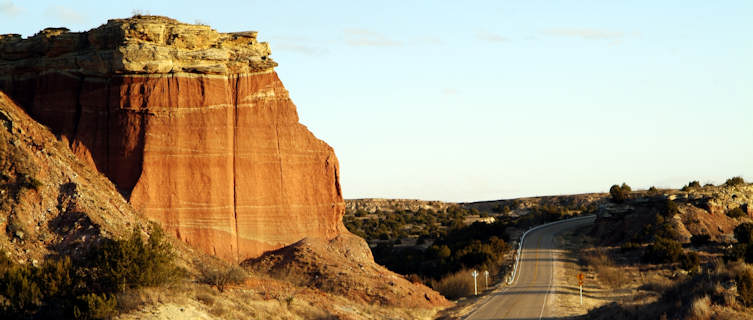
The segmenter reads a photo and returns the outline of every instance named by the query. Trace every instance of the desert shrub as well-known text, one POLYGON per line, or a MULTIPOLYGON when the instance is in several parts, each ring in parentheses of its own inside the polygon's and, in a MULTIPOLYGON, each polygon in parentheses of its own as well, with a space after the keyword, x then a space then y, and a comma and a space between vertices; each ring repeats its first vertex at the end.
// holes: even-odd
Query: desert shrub
POLYGON ((644 259, 650 262, 657 263, 666 263, 677 262, 682 252, 682 247, 680 243, 674 240, 663 238, 657 238, 654 242, 647 247, 644 255, 644 259))
POLYGON ((624 202, 628 197, 630 191, 630 187, 623 183, 623 187, 616 185, 611 186, 609 191, 611 199, 613 202, 620 203, 624 202))
POLYGON ((81 279, 77 279, 76 270, 68 256, 57 259, 47 259, 38 270, 38 274, 37 277, 43 290, 43 294, 48 297, 59 295, 68 296, 72 296, 75 287, 81 285, 81 279))
POLYGON ((499 247, 505 248, 504 241, 499 246, 495 242, 500 240, 494 236, 495 240, 490 240, 491 244, 482 243, 480 240, 474 240, 469 244, 455 251, 455 257, 460 264, 471 267, 474 266, 479 266, 490 262, 494 262, 502 256, 496 248, 499 247))
POLYGON ((114 295, 89 293, 89 294, 80 295, 76 299, 76 304, 73 310, 74 317, 77 319, 108 319, 116 314, 117 301, 114 295))
POLYGON ((449 299, 455 299, 468 296, 473 295, 474 291, 474 285, 470 270, 464 269, 460 271, 446 276, 439 280, 435 280, 431 282, 432 289, 436 290, 449 299))
POLYGON ((106 239, 100 247, 94 251, 92 260, 96 278, 102 286, 102 290, 108 292, 119 292, 129 288, 134 288, 144 286, 157 286, 180 278, 184 274, 172 262, 174 255, 171 245, 164 238, 164 234, 159 227, 153 225, 153 230, 148 240, 144 243, 138 230, 133 230, 130 237, 124 240, 118 240, 106 239))
POLYGON ((213 269, 207 268, 201 270, 201 276, 200 281, 207 284, 214 286, 222 293, 228 285, 237 285, 243 283, 248 277, 247 273, 237 266, 233 266, 222 270, 224 269, 213 269))
POLYGON ((730 248, 726 250, 724 256, 724 260, 728 262, 733 261, 737 261, 743 259, 746 255, 749 246, 747 244, 737 243, 730 248))
MULTIPOLYGON (((0 262, 0 302, 0 310, 12 317, 20 317, 26 314, 32 314, 44 305, 44 303, 52 299, 64 299, 73 295, 73 291, 77 284, 75 271, 69 258, 65 257, 57 259, 48 259, 39 267, 28 265, 18 265, 5 258, 4 252, 0 252, 5 261, 0 262)), ((55 307, 66 310, 70 305, 65 301, 59 301, 55 307)))
POLYGON ((174 266, 171 246, 163 237, 161 230, 155 226, 148 241, 142 241, 139 232, 135 230, 130 238, 126 240, 103 239, 103 244, 92 249, 88 255, 89 259, 75 263, 68 257, 48 258, 39 267, 14 263, 5 256, 4 252, 0 252, 0 311, 5 318, 72 318, 93 319, 108 318, 114 315, 117 302, 115 294, 131 287, 159 285, 182 276, 183 272, 174 266))
POLYGON ((740 218, 748 215, 743 211, 744 210, 740 207, 736 207, 736 208, 729 210, 726 213, 726 215, 732 218, 740 218))
POLYGON ((661 214, 656 214, 654 218, 654 224, 647 224, 647 230, 643 230, 649 238, 653 237, 654 239, 658 238, 673 239, 679 239, 679 234, 676 229, 671 223, 671 219, 667 219, 661 214))
POLYGON ((745 244, 749 244, 753 243, 753 223, 746 222, 739 225, 734 229, 734 233, 735 237, 739 243, 745 244))
POLYGON ((698 235, 692 235, 690 239, 692 246, 697 247, 699 247, 708 244, 710 241, 710 235, 706 234, 702 234, 698 235))
POLYGON ((665 203, 663 212, 666 217, 672 217, 677 214, 679 213, 679 208, 677 204, 673 201, 668 199, 665 203))
POLYGON ((430 246, 431 253, 435 256, 441 259, 446 259, 450 257, 452 253, 451 249, 446 245, 443 245, 439 246, 435 245, 431 247, 430 246))
POLYGON ((701 188, 701 185, 699 181, 695 180, 690 182, 680 190, 685 191, 689 191, 693 189, 697 189, 701 188))
POLYGON ((16 317, 20 317, 25 314, 29 314, 40 307, 44 298, 43 293, 38 280, 35 276, 36 273, 33 267, 22 265, 15 265, 9 267, 0 274, 0 295, 5 299, 2 299, 2 313, 12 318, 16 317))
POLYGON ((641 248, 641 245, 638 243, 632 241, 628 241, 628 242, 623 243, 620 248, 622 252, 625 252, 641 248))
POLYGON ((739 176, 735 176, 737 177, 733 177, 726 180, 725 185, 728 186, 734 186, 746 184, 743 178, 739 176))
POLYGON ((753 263, 753 244, 737 243, 730 248, 726 250, 724 257, 725 261, 737 261, 741 260, 749 263, 753 263))
POLYGON ((699 257, 697 253, 692 251, 681 254, 679 259, 681 268, 687 271, 694 271, 699 267, 700 261, 699 257))
POLYGON ((32 176, 27 174, 19 174, 16 179, 17 179, 17 184, 19 188, 23 188, 27 189, 36 190, 44 184, 39 180, 32 176))
POLYGON ((498 204, 499 205, 495 205, 492 209, 492 212, 499 213, 507 213, 511 211, 511 209, 508 205, 504 205, 498 204))
POLYGON ((741 301, 745 306, 749 307, 753 306, 753 271, 748 269, 739 273, 736 278, 737 285, 739 296, 741 301))
POLYGON ((357 209, 354 215, 356 217, 363 217, 367 216, 367 214, 369 213, 362 209, 357 209))

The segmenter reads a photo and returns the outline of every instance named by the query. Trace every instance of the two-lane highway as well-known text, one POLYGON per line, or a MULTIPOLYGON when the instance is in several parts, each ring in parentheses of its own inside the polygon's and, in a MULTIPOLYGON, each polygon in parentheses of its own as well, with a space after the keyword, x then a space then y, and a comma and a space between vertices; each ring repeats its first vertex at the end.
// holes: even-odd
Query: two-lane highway
POLYGON ((549 317, 557 317, 549 311, 556 292, 552 291, 554 268, 554 252, 556 248, 554 237, 559 233, 593 223, 595 216, 558 222, 529 232, 524 240, 517 274, 510 287, 502 285, 491 293, 489 298, 466 318, 470 320, 493 319, 541 319, 549 317))

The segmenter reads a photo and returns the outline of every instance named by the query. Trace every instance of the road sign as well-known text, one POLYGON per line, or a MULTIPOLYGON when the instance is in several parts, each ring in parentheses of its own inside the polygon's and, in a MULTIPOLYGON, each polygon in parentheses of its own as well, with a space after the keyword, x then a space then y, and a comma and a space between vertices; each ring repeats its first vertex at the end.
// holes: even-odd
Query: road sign
POLYGON ((477 295, 477 283, 476 279, 479 274, 477 271, 477 270, 474 269, 471 273, 474 279, 474 295, 477 295))

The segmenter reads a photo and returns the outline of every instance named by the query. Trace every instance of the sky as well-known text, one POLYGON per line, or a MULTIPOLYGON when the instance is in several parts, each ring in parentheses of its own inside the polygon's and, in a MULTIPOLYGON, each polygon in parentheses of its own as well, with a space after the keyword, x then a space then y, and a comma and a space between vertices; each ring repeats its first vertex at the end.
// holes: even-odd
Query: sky
POLYGON ((735 175, 753 181, 753 16, 753 1, 368 1, 114 1, 0 1, 0 32, 29 36, 46 27, 66 26, 73 31, 85 31, 105 23, 110 18, 125 18, 137 13, 169 16, 188 23, 205 23, 222 32, 259 30, 259 39, 270 43, 277 72, 297 106, 301 122, 335 149, 341 165, 341 184, 345 198, 379 197, 453 201, 476 201, 530 196, 607 191, 612 184, 625 182, 637 189, 653 186, 678 188, 692 180, 718 184, 735 175))

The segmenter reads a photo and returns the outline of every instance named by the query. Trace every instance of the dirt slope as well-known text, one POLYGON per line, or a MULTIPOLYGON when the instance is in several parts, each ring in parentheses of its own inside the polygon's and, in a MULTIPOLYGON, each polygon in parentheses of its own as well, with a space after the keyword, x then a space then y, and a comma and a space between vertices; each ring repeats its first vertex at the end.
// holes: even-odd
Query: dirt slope
POLYGON ((90 246, 103 237, 117 238, 137 227, 143 227, 146 222, 120 195, 110 181, 73 156, 67 145, 59 140, 44 127, 35 122, 4 94, 0 91, 0 231, 0 247, 21 262, 41 261, 46 255, 57 253, 76 253, 90 246))

